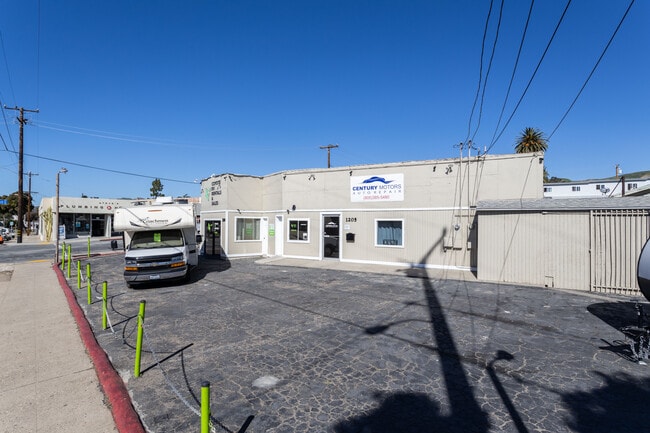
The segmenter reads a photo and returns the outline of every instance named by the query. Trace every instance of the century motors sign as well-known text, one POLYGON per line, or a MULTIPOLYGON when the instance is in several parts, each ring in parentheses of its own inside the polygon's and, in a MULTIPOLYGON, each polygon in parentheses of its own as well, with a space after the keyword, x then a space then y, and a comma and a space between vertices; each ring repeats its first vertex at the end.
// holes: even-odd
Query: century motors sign
POLYGON ((386 201, 404 201, 404 187, 403 174, 386 174, 384 175, 354 176, 350 177, 351 187, 351 202, 357 202, 386 201))

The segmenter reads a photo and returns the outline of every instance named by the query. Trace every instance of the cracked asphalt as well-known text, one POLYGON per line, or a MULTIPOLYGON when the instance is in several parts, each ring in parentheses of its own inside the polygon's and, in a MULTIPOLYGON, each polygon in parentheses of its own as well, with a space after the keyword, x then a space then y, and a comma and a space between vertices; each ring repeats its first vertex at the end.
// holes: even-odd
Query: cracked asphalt
POLYGON ((637 313, 630 298, 500 284, 408 277, 396 271, 389 274, 354 272, 334 269, 293 267, 258 263, 256 259, 202 260, 190 283, 128 289, 122 279, 122 254, 80 259, 92 267, 93 304, 87 305, 86 282, 78 291, 75 270, 68 280, 100 343, 125 381, 146 430, 153 432, 194 432, 199 430, 198 401, 202 381, 211 383, 211 408, 214 432, 330 432, 334 433, 431 432, 650 432, 650 366, 637 362, 619 327, 637 324, 637 313), (140 300, 146 300, 144 349, 140 377, 133 377, 137 316, 140 300), (101 330, 101 281, 108 281, 108 313, 113 329, 101 330))

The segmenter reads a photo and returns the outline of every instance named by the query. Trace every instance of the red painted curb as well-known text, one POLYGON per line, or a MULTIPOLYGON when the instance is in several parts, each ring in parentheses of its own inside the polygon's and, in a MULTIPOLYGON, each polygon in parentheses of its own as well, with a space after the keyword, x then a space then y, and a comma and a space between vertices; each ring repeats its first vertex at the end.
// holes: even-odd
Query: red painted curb
POLYGON ((109 401, 112 414, 117 428, 120 433, 146 433, 138 415, 132 405, 130 397, 123 381, 110 362, 106 354, 97 341, 91 328, 73 292, 59 267, 54 264, 53 268, 66 297, 72 314, 76 322, 83 342, 95 368, 96 373, 102 388, 109 401))

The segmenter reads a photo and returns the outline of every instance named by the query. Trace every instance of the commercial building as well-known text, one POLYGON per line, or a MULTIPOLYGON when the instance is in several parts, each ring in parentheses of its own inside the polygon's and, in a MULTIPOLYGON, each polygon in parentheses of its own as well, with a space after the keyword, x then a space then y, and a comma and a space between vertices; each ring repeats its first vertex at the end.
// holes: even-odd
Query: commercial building
POLYGON ((206 255, 225 255, 229 257, 264 255, 320 260, 330 259, 360 263, 467 270, 475 269, 477 229, 474 204, 479 200, 542 198, 543 154, 513 154, 342 167, 285 171, 265 176, 255 176, 224 173, 201 180, 201 226, 205 241, 204 250, 206 255))
MULTIPOLYGON (((59 205, 58 226, 65 226, 65 232, 61 239, 82 236, 111 237, 112 225, 112 216, 116 208, 133 206, 134 200, 120 199, 86 198, 59 197, 59 205)), ((43 197, 39 206, 39 219, 38 232, 41 239, 49 241, 55 238, 54 229, 57 225, 56 198, 43 197)))
MULTIPOLYGON (((56 197, 43 197, 39 207, 38 234, 42 240, 49 241, 55 239, 54 226, 64 226, 64 232, 61 239, 83 236, 100 237, 110 237, 113 233, 113 216, 115 209, 143 205, 150 205, 154 199, 149 198, 123 199, 59 197, 59 216, 56 212, 56 197)), ((175 198, 174 203, 193 203, 198 209, 198 198, 175 198)))

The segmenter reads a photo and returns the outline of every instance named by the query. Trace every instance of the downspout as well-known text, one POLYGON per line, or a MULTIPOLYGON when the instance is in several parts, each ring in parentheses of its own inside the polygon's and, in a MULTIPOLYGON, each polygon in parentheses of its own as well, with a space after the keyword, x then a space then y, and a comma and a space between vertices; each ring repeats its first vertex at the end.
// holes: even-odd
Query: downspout
POLYGON ((625 176, 621 176, 622 191, 621 194, 622 197, 625 196, 625 176))

